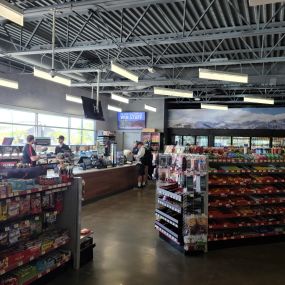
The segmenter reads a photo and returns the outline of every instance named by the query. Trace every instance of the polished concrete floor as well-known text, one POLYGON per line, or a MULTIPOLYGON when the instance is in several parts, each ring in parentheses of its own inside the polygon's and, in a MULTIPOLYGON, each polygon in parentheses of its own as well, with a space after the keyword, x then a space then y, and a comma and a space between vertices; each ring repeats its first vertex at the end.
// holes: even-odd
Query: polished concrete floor
POLYGON ((280 243, 232 248, 212 251, 202 256, 194 257, 188 257, 177 251, 164 241, 159 239, 154 227, 155 192, 153 187, 143 190, 134 190, 110 197, 88 205, 83 208, 83 225, 95 230, 95 235, 97 246, 94 251, 94 261, 84 266, 80 271, 76 272, 69 270, 57 277, 51 284, 55 285, 59 284, 104 285, 187 285, 195 284, 204 285, 285 285, 285 243, 280 243))

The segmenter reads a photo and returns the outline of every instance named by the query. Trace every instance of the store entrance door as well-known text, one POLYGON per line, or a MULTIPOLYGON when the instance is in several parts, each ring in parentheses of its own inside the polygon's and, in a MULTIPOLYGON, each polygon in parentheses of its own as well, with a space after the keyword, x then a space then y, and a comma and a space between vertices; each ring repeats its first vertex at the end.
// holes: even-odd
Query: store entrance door
POLYGON ((141 139, 141 132, 124 132, 124 136, 123 143, 124 149, 128 149, 131 150, 133 149, 133 145, 135 141, 140 141, 141 139))

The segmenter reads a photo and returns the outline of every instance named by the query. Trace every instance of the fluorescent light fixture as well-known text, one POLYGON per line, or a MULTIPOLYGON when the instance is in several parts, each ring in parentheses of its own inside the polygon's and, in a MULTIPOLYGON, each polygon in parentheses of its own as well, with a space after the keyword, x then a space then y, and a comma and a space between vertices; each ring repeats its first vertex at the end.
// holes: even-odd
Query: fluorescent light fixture
POLYGON ((275 101, 274 103, 274 99, 256 98, 258 97, 249 97, 245 96, 244 98, 244 102, 253 103, 263 104, 267 104, 274 105, 275 101))
POLYGON ((25 25, 24 24, 24 18, 23 11, 17 7, 13 5, 12 5, 6 1, 2 0, 0 0, 0 16, 1 16, 21 26, 25 25))
POLYGON ((145 104, 144 107, 145 109, 150 111, 155 112, 157 111, 157 108, 153 107, 149 105, 145 104))
POLYGON ((2 78, 0 78, 0 86, 8 87, 9 88, 18 89, 18 82, 16 81, 9 80, 2 78))
POLYGON ((34 76, 47 80, 57 83, 62 84, 67 86, 71 86, 71 80, 61 76, 57 75, 56 74, 53 78, 50 74, 51 73, 35 68, 34 69, 34 76))
POLYGON ((221 105, 209 104, 205 104, 201 103, 201 109, 205 109, 216 110, 228 110, 228 106, 226 105, 221 105))
POLYGON ((117 95, 113 93, 111 93, 111 99, 124 103, 129 104, 129 99, 122 96, 117 95))
POLYGON ((76 103, 82 104, 82 100, 81 97, 71 95, 67 94, 66 95, 66 101, 68 101, 76 103))
POLYGON ((117 112, 122 112, 122 109, 111 105, 109 105, 107 106, 108 110, 109 110, 117 112))
POLYGON ((285 0, 281 1, 283 0, 249 0, 249 6, 256 6, 260 5, 271 4, 285 2, 285 0))
POLYGON ((227 81, 241 83, 248 83, 248 75, 246 74, 231 73, 229 72, 218 71, 206 69, 201 69, 200 67, 199 72, 199 78, 201 79, 218 80, 223 81, 227 81))
POLYGON ((157 95, 169 96, 180 97, 189 98, 193 98, 193 93, 194 92, 185 90, 177 89, 173 89, 158 87, 154 87, 154 94, 157 95))
POLYGON ((139 78, 138 75, 128 70, 120 64, 111 62, 111 71, 112 71, 130 80, 138 83, 139 78))

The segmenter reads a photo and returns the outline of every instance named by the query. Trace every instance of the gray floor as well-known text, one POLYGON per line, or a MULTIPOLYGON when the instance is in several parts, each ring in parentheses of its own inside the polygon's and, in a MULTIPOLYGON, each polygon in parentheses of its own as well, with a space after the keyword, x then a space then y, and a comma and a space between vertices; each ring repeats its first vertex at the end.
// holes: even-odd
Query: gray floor
POLYGON ((85 226, 95 229, 97 246, 94 251, 95 255, 94 261, 84 266, 79 272, 69 271, 58 276, 51 284, 69 284, 120 285, 158 285, 162 284, 181 285, 197 284, 202 285, 267 285, 271 284, 278 285, 285 285, 285 243, 278 243, 266 245, 250 246, 212 251, 200 257, 186 257, 159 238, 157 233, 154 229, 154 219, 155 197, 154 186, 142 191, 133 190, 95 202, 84 207, 83 212, 83 222, 85 226))

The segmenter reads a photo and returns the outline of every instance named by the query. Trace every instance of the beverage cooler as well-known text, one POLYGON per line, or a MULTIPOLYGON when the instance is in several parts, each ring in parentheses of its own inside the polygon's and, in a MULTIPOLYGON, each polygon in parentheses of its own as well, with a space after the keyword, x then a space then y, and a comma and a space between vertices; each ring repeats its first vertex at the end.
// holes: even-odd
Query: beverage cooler
POLYGON ((196 145, 199 146, 204 147, 208 147, 209 143, 209 140, 208 136, 197 136, 196 139, 196 145))
POLYGON ((214 141, 214 146, 217 147, 226 147, 231 146, 231 137, 229 136, 215 136, 214 141))
POLYGON ((272 140, 272 146, 275 147, 285 147, 285 137, 273 137, 272 140))
POLYGON ((232 145, 235 147, 244 147, 245 145, 250 146, 250 137, 233 137, 232 140, 232 145))
POLYGON ((269 148, 270 146, 270 137, 252 137, 251 140, 251 147, 253 148, 258 147, 269 148))

